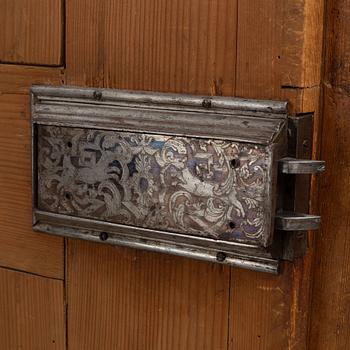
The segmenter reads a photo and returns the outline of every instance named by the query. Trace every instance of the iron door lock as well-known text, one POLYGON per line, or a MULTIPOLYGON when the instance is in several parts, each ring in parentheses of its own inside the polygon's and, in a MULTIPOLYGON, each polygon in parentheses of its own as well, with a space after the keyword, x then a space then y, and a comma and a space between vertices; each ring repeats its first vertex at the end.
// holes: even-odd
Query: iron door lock
POLYGON ((307 214, 309 175, 324 171, 324 162, 302 159, 310 155, 310 150, 304 145, 311 144, 311 116, 304 116, 294 119, 288 118, 287 102, 250 100, 242 99, 100 89, 87 89, 68 87, 34 86, 32 90, 33 172, 33 228, 37 231, 169 253, 224 263, 277 274, 280 258, 291 259, 305 251, 305 236, 295 233, 318 228, 320 217, 307 214))

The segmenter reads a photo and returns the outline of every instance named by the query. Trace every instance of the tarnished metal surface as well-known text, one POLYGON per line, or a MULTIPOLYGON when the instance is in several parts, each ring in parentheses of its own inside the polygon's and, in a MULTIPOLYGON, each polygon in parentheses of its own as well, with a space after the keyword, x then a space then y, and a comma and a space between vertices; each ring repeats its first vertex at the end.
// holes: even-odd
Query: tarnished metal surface
POLYGON ((34 86, 31 90, 33 157, 33 229, 46 233, 179 255, 261 271, 277 273, 280 255, 273 239, 276 208, 283 209, 276 200, 277 186, 278 160, 287 156, 287 102, 267 101, 215 96, 202 96, 153 92, 72 87, 34 86))
POLYGON ((266 245, 271 233, 271 203, 269 182, 271 177, 271 152, 268 147, 246 143, 217 140, 75 128, 39 125, 38 130, 38 209, 55 213, 66 214, 116 223, 224 240, 266 245))

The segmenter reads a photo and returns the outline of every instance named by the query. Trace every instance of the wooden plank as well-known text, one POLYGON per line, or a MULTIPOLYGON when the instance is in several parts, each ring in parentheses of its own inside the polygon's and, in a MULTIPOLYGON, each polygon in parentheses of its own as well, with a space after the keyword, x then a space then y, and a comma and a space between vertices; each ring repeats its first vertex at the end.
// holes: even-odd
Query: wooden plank
POLYGON ((64 304, 64 294, 63 281, 55 280, 0 268, 0 336, 2 349, 34 349, 38 350, 57 349, 65 350, 65 327, 64 304))
POLYGON ((221 265, 206 263, 178 257, 90 243, 82 241, 70 240, 68 248, 68 301, 69 349, 141 349, 145 350, 180 349, 226 349, 228 328, 227 319, 229 285, 229 269, 221 265))
POLYGON ((311 88, 316 87, 320 84, 321 74, 322 46, 323 26, 323 1, 305 0, 285 0, 278 5, 282 7, 282 17, 283 19, 281 37, 281 46, 279 58, 281 79, 281 86, 293 88, 311 88))
MULTIPOLYGON (((68 247, 68 301, 69 346, 73 348, 98 349, 226 349, 228 336, 229 268, 202 262, 166 255, 98 245, 70 240, 68 247)), ((79 0, 67 2, 67 84, 76 85, 226 95, 233 95, 235 75, 236 37, 236 0, 213 1, 209 0, 146 0, 116 1, 79 0)))
POLYGON ((64 26, 63 19, 63 0, 0 0, 0 23, 2 23, 2 29, 0 32, 0 62, 13 63, 19 63, 41 65, 61 65, 63 62, 63 30, 64 26))
MULTIPOLYGON (((229 349, 287 349, 289 341, 291 300, 290 295, 292 287, 291 267, 288 263, 279 277, 236 269, 231 270, 230 334, 229 349)), ((250 1, 240 0, 238 4, 237 59, 236 82, 236 95, 244 97, 275 99, 282 99, 281 80, 281 67, 283 27, 283 2, 271 0, 265 1, 250 1)))
POLYGON ((323 1, 317 2, 313 0, 291 0, 279 1, 270 0, 266 1, 239 1, 237 44, 237 63, 236 96, 256 98, 279 99, 283 98, 283 87, 298 89, 317 87, 320 83, 320 78, 322 51, 322 40, 323 28, 322 24, 323 14, 323 1))
POLYGON ((60 68, 36 67, 15 65, 5 64, 0 64, 0 94, 29 94, 29 89, 31 85, 43 84, 52 85, 60 85, 64 83, 64 70, 60 68))
POLYGON ((252 1, 239 0, 238 9, 237 53, 236 86, 236 95, 248 98, 260 98, 273 99, 280 98, 281 90, 281 68, 282 46, 283 6, 283 2, 274 0, 252 1))
MULTIPOLYGON (((265 1, 250 1, 240 0, 238 6, 237 65, 236 95, 255 98, 286 99, 290 102, 292 114, 317 111, 319 92, 316 76, 320 69, 319 52, 314 54, 313 61, 305 62, 305 50, 311 45, 307 42, 314 39, 305 34, 317 29, 317 23, 310 20, 308 11, 311 4, 308 0, 278 2, 273 0, 265 1), (316 68, 309 72, 305 71, 306 63, 316 68), (306 88, 312 79, 316 87, 306 88)), ((307 332, 311 266, 312 250, 307 257, 292 264, 286 263, 281 275, 277 277, 254 273, 250 273, 232 268, 230 314, 231 322, 230 349, 307 349, 307 332)), ((316 36, 314 45, 320 48, 322 44, 320 36, 316 36)), ((317 126, 318 120, 317 114, 315 120, 317 126)))
POLYGON ((289 336, 289 316, 291 285, 288 277, 291 272, 289 266, 287 270, 279 276, 273 276, 256 272, 244 271, 236 269, 232 269, 231 292, 230 317, 230 345, 229 349, 287 349, 289 336))
MULTIPOLYGON (((291 88, 294 113, 300 113, 315 102, 304 102, 304 92, 299 92, 298 87, 310 86, 303 71, 309 62, 305 62, 306 37, 295 31, 291 33, 288 40, 284 40, 286 28, 291 28, 293 20, 299 22, 294 26, 301 32, 314 30, 312 22, 305 24, 311 0, 297 2, 290 0, 286 3, 269 0, 263 2, 240 0, 237 13, 237 1, 130 1, 126 3, 109 0, 102 3, 96 0, 84 1, 67 1, 67 83, 75 85, 230 95, 234 94, 244 97, 283 99, 288 95, 282 86, 285 82, 291 88), (303 57, 292 67, 293 57, 303 57), (286 80, 284 74, 291 76, 293 80, 286 80), (290 52, 286 51, 287 45, 292 45, 290 52), (236 27, 239 34, 236 41, 236 27), (296 11, 289 13, 293 7, 296 11)), ((308 298, 302 299, 301 295, 308 295, 309 289, 300 285, 309 277, 310 269, 301 262, 295 265, 287 264, 281 276, 277 277, 233 269, 232 276, 230 305, 214 306, 207 313, 224 313, 223 306, 229 314, 230 348, 251 349, 262 347, 269 349, 306 349, 306 335, 307 317, 302 316, 308 305, 308 298)), ((79 304, 78 296, 69 293, 71 299, 71 322, 74 331, 69 341, 76 345, 79 339, 79 324, 94 315, 94 322, 89 327, 89 332, 94 335, 101 320, 109 319, 111 313, 101 314, 88 298, 84 309, 79 304)), ((89 257, 96 254, 84 253, 85 243, 74 243, 76 259, 68 255, 68 269, 75 278, 69 279, 69 287, 73 290, 82 284, 90 288, 94 283, 87 284, 81 275, 84 267, 89 264, 89 257), (75 264, 83 253, 81 259, 86 263, 75 264)), ((145 339, 140 335, 131 340, 119 328, 114 337, 108 337, 107 346, 115 344, 117 338, 126 339, 124 344, 138 344, 139 339, 145 339)), ((125 305, 119 300, 129 287, 123 284, 113 288, 116 296, 114 312, 121 312, 118 305, 125 305)), ((142 267, 143 273, 147 273, 154 262, 151 253, 142 253, 147 262, 142 267)), ((155 273, 162 276, 164 259, 178 259, 163 256, 156 260, 159 266, 155 273)), ((96 265, 103 265, 102 253, 107 260, 111 253, 106 249, 94 248, 102 251, 96 265)), ((167 305, 181 303, 180 294, 166 299, 167 305)), ((155 291, 155 297, 161 300, 167 295, 168 289, 155 291)), ((172 331, 162 331, 162 336, 169 340, 173 337, 172 331)), ((100 307, 108 308, 107 296, 103 298, 100 307)), ((131 316, 125 312, 119 319, 129 320, 131 316)), ((132 258, 132 251, 126 250, 125 257, 132 258)), ((188 267, 175 267, 181 269, 186 276, 188 267)), ((157 323, 151 317, 151 324, 158 330, 157 323)), ((130 270, 132 280, 136 279, 134 270, 130 270)), ((176 332, 180 335, 187 331, 181 328, 176 332)), ((318 71, 320 60, 313 62, 318 71)), ((177 278, 175 284, 186 285, 177 278)), ((113 275, 121 273, 116 266, 113 275)), ((227 281, 225 276, 220 284, 225 285, 227 281)), ((177 346, 167 343, 170 349, 177 346)), ((198 320, 198 315, 194 315, 192 320, 198 320)), ((152 340, 142 345, 154 344, 152 340)), ((139 287, 144 290, 145 281, 139 287)), ((96 336, 90 335, 96 343, 96 336)), ((140 328, 144 327, 142 318, 140 328)))
POLYGON ((64 255, 62 238, 40 234, 32 232, 31 199, 31 134, 29 108, 29 96, 0 93, 0 199, 0 244, 1 248, 0 265, 55 278, 64 278, 64 255))
POLYGON ((328 1, 326 12, 325 59, 323 99, 322 146, 320 156, 326 161, 327 169, 319 182, 319 195, 317 199, 319 204, 319 210, 322 216, 322 229, 316 237, 314 281, 312 299, 312 316, 310 324, 311 331, 309 348, 317 350, 334 349, 350 349, 350 302, 349 298, 350 280, 350 238, 349 219, 350 198, 348 189, 350 178, 349 172, 350 156, 349 144, 350 138, 350 122, 349 118, 350 102, 350 30, 349 26, 350 16, 350 0, 328 1))
POLYGON ((130 89, 198 93, 220 95, 232 95, 235 77, 236 23, 236 0, 222 0, 218 1, 204 0, 131 0, 127 2, 111 0, 102 1, 92 0, 67 1, 67 83, 74 85, 125 88, 130 89))

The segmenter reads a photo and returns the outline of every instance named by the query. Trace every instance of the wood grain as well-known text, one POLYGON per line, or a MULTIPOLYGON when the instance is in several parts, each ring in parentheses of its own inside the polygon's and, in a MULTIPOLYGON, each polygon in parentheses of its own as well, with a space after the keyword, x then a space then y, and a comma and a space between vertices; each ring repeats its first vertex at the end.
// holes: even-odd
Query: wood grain
POLYGON ((64 301, 64 292, 63 281, 55 280, 0 268, 0 333, 1 349, 33 349, 38 350, 57 349, 61 350, 65 349, 65 332, 64 301))
MULTIPOLYGON (((231 270, 230 335, 229 349, 287 349, 288 345, 290 326, 289 322, 291 302, 291 267, 287 264, 282 274, 279 277, 236 269, 231 270)), ((262 2, 258 1, 244 1, 239 1, 237 44, 236 95, 244 97, 278 99, 282 99, 281 76, 282 37, 283 13, 283 3, 271 0, 262 2)))
POLYGON ((67 83, 75 85, 109 87, 133 89, 211 94, 216 95, 232 95, 234 91, 236 47, 236 0, 143 0, 117 1, 79 0, 67 2, 67 83))
MULTIPOLYGON (((115 1, 67 1, 67 83, 77 85, 227 95, 257 98, 291 99, 294 114, 313 111, 318 100, 317 73, 320 69, 319 50, 314 54, 312 62, 306 62, 306 50, 314 43, 317 48, 321 47, 319 33, 314 39, 310 34, 317 22, 308 20, 312 1, 245 1, 197 1, 115 1), (314 66, 311 73, 304 72, 306 63, 314 66), (306 76, 313 77, 315 86, 310 86, 306 76), (297 64, 292 60, 298 56, 297 64)), ((130 250, 96 247, 88 243, 71 241, 68 248, 69 327, 71 331, 69 341, 74 350, 82 340, 80 324, 89 321, 85 336, 93 344, 102 348, 118 345, 133 349, 144 348, 199 348, 205 336, 197 328, 188 339, 188 323, 182 321, 187 309, 188 288, 199 291, 200 275, 209 269, 210 264, 130 250), (178 304, 184 310, 167 316, 163 313, 158 320, 154 315, 154 308, 163 302, 172 309, 178 304), (109 327, 109 320, 122 319, 114 335, 109 334, 99 341, 96 334, 109 327), (163 276, 174 270, 178 271, 170 288, 162 278, 156 283, 154 277, 140 278, 137 274, 163 276), (132 259, 140 253, 143 261, 142 267, 125 268, 120 259, 132 259), (136 294, 134 286, 124 281, 123 270, 128 270, 129 281, 141 280, 136 294), (158 333, 162 340, 145 336, 147 327, 158 333), (156 301, 144 301, 146 293, 150 288, 156 301), (160 324, 173 322, 176 326, 160 329, 160 324), (92 274, 99 281, 93 284, 85 275, 92 274), (173 286, 178 286, 182 292, 172 295, 173 286), (112 271, 107 266, 113 260, 118 261, 112 271), (99 305, 95 305, 92 295, 99 295, 99 305), (128 310, 120 308, 125 305, 131 305, 128 310), (126 325, 133 328, 131 336, 126 325), (106 293, 113 292, 114 300, 106 293), (97 277, 106 269, 104 277, 97 277), (142 297, 143 302, 134 302, 142 297), (145 319, 150 321, 146 328, 145 319), (79 300, 85 300, 82 307, 79 300)), ((214 315, 228 314, 227 334, 208 316, 202 324, 208 334, 214 333, 218 349, 225 347, 224 338, 230 349, 306 349, 307 315, 309 284, 302 285, 311 276, 308 262, 285 265, 282 275, 277 277, 235 269, 231 270, 231 284, 226 271, 218 280, 217 272, 206 276, 210 285, 231 286, 221 301, 208 307, 206 313, 214 315)), ((204 299, 200 298, 189 323, 199 327, 204 299)))
POLYGON ((229 269, 221 265, 200 262, 179 257, 95 244, 82 241, 70 240, 68 248, 68 303, 69 349, 138 349, 143 350, 184 349, 227 349, 228 314, 229 269))
MULTIPOLYGON (((119 248, 107 247, 69 240, 68 249, 68 311, 69 345, 71 349, 170 349, 227 349, 228 335, 229 268, 202 262, 164 255, 119 248)), ((236 0, 215 1, 199 0, 113 1, 67 1, 67 83, 76 85, 213 94, 233 95, 235 75, 236 37, 236 0)))
POLYGON ((0 94, 21 94, 28 95, 30 86, 33 85, 43 84, 52 85, 62 85, 64 82, 64 70, 60 68, 44 67, 36 67, 20 65, 0 64, 0 94))
POLYGON ((64 261, 63 242, 61 238, 35 233, 31 229, 32 224, 31 205, 31 139, 29 107, 29 96, 0 93, 0 196, 0 244, 1 248, 0 257, 0 265, 55 278, 64 278, 64 261))
POLYGON ((282 14, 281 53, 279 61, 282 67, 281 72, 281 84, 283 87, 296 88, 311 88, 319 86, 321 78, 322 46, 323 42, 323 20, 324 2, 311 0, 285 0, 278 5, 282 8, 282 14))
POLYGON ((350 152, 349 148, 350 136, 350 121, 349 117, 350 103, 350 30, 349 26, 350 16, 350 0, 332 0, 327 3, 327 10, 325 45, 325 70, 323 93, 323 112, 321 157, 326 161, 327 170, 320 180, 318 204, 322 219, 322 229, 316 237, 315 254, 315 263, 311 327, 310 349, 320 350, 327 349, 348 349, 350 345, 350 302, 349 298, 350 280, 350 240, 349 217, 350 199, 348 188, 350 179, 350 152))
POLYGON ((63 0, 0 0, 0 22, 2 26, 0 33, 0 62, 13 63, 19 63, 41 65, 61 65, 63 62, 63 30, 64 26, 63 19, 63 0))
MULTIPOLYGON (((305 51, 308 46, 307 40, 311 40, 305 33, 313 31, 316 24, 308 19, 308 1, 288 1, 278 2, 273 0, 261 2, 240 0, 238 4, 237 63, 236 95, 254 98, 287 99, 291 106, 291 113, 296 114, 317 111, 319 96, 319 88, 307 88, 305 83, 307 74, 311 76, 311 73, 304 73, 305 64, 316 66, 315 71, 320 71, 321 62, 317 53, 313 57, 313 61, 306 62, 304 58, 305 51), (293 77, 285 87, 287 76, 293 77), (297 28, 303 28, 300 32, 297 28)), ((304 260, 296 261, 295 264, 285 263, 282 274, 276 277, 235 269, 231 271, 230 338, 230 349, 307 349, 308 314, 310 289, 311 251, 304 260)), ((322 47, 322 39, 319 35, 314 43, 315 47, 322 47)), ((317 126, 318 118, 316 114, 315 121, 317 126)))

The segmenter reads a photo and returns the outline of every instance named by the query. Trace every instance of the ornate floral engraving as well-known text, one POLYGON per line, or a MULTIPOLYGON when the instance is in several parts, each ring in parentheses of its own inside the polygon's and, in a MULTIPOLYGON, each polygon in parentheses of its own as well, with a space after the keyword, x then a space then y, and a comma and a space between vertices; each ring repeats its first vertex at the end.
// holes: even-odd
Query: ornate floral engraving
POLYGON ((131 225, 192 235, 203 236, 219 239, 258 243, 265 242, 269 234, 267 221, 269 217, 265 203, 268 199, 267 182, 270 161, 268 152, 263 146, 214 140, 98 130, 49 126, 38 126, 38 207, 43 210, 131 225))

